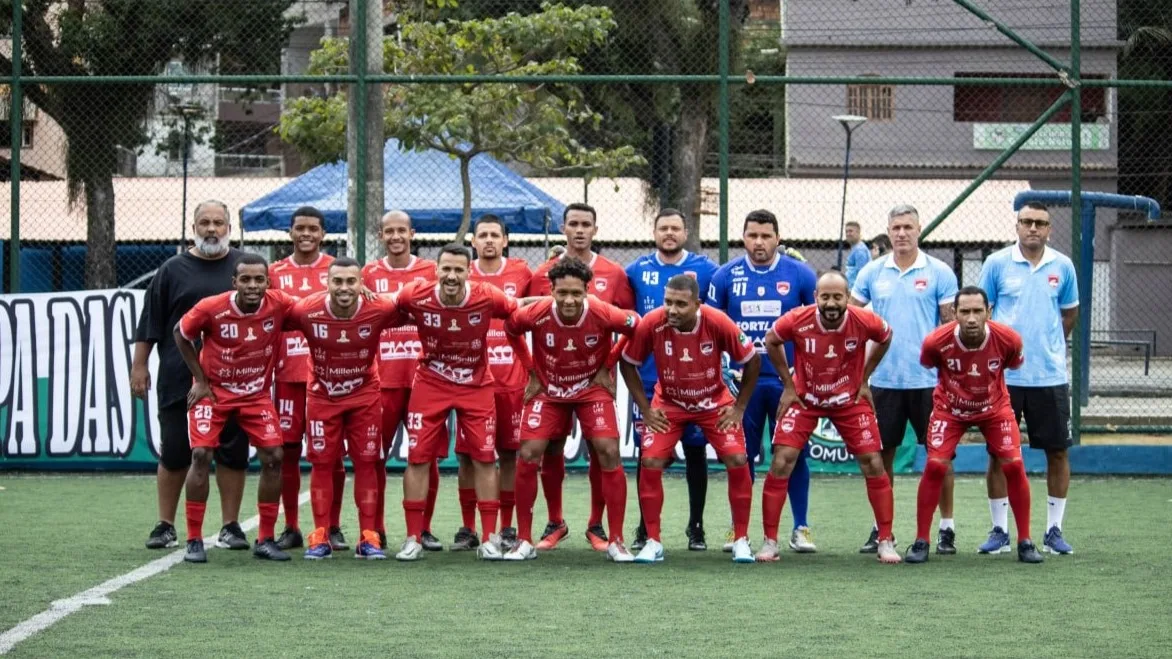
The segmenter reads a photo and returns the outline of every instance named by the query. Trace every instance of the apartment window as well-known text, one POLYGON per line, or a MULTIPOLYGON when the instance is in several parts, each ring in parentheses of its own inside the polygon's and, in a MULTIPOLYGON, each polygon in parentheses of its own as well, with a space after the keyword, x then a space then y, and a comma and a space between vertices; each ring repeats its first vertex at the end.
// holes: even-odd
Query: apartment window
MULTIPOLYGON (((1012 85, 1000 86, 959 84, 954 87, 954 121, 980 123, 1032 123, 1066 91, 1066 86, 1012 85)), ((1107 115, 1107 97, 1105 88, 1082 87, 1081 94, 1083 121, 1093 122, 1107 115)), ((1052 74, 1032 73, 964 72, 954 74, 960 78, 987 77, 1010 78, 1053 78, 1052 74)), ((1067 123, 1071 121, 1069 104, 1054 115, 1050 123, 1067 123)), ((1082 74, 1084 79, 1104 79, 1108 76, 1099 74, 1082 74)))
MULTIPOLYGON (((30 148, 34 146, 35 122, 31 121, 24 121, 23 127, 21 144, 22 148, 30 148)), ((11 122, 7 120, 0 120, 0 148, 10 149, 12 145, 11 136, 11 122)))
POLYGON ((893 119, 894 109, 894 87, 889 85, 878 85, 856 84, 847 86, 847 110, 849 114, 863 116, 869 120, 878 121, 889 121, 893 119))

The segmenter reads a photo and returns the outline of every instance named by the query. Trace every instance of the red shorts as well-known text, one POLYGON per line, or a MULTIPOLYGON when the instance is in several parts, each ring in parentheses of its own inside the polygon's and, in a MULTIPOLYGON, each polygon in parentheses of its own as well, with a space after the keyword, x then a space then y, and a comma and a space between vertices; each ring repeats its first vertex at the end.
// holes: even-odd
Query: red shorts
POLYGON ((332 465, 340 459, 344 442, 352 461, 377 461, 382 459, 381 426, 381 406, 377 388, 333 398, 310 392, 307 398, 307 432, 309 443, 306 458, 312 464, 332 465))
POLYGON ((456 411, 457 436, 461 438, 460 452, 477 462, 494 462, 496 426, 494 391, 493 387, 470 387, 437 383, 429 377, 417 377, 413 386, 405 424, 408 438, 408 463, 413 464, 426 464, 448 455, 449 435, 448 424, 449 412, 456 411))
POLYGON ((988 452, 996 457, 1006 459, 1021 458, 1020 439, 1020 431, 1012 408, 1007 405, 993 416, 980 420, 961 419, 952 415, 934 409, 930 418, 927 445, 927 453, 929 458, 953 459, 960 439, 970 427, 978 427, 985 439, 988 452))
POLYGON ((380 390, 380 396, 382 411, 381 429, 382 433, 382 446, 385 455, 389 456, 400 425, 406 420, 408 402, 411 394, 411 388, 386 388, 380 390))
POLYGON ((274 396, 281 433, 285 444, 301 444, 305 433, 306 393, 307 385, 303 382, 276 382, 274 396))
POLYGON ((541 394, 535 397, 525 406, 520 434, 520 441, 557 440, 567 437, 572 431, 575 414, 582 432, 582 438, 587 440, 616 439, 620 436, 614 400, 607 392, 598 387, 597 391, 588 391, 578 399, 570 401, 560 400, 541 394))
POLYGON ((720 409, 689 412, 678 406, 660 401, 657 396, 652 402, 652 407, 662 410, 667 416, 669 429, 662 433, 647 431, 642 436, 641 456, 645 458, 663 459, 672 457, 677 446, 689 424, 697 426, 720 459, 730 456, 747 454, 743 427, 740 423, 726 431, 717 430, 720 409))
POLYGON ((265 396, 242 401, 227 403, 214 403, 208 398, 202 399, 187 412, 189 441, 192 448, 203 448, 214 449, 220 447, 220 437, 227 421, 234 416, 239 426, 249 439, 251 445, 258 448, 269 448, 282 445, 283 441, 278 427, 277 414, 271 400, 265 396))
POLYGON ((857 456, 881 451, 882 445, 874 409, 866 402, 858 402, 839 408, 804 408, 797 404, 793 404, 778 421, 772 444, 786 446, 800 450, 804 448, 821 418, 826 418, 831 420, 851 454, 857 456))

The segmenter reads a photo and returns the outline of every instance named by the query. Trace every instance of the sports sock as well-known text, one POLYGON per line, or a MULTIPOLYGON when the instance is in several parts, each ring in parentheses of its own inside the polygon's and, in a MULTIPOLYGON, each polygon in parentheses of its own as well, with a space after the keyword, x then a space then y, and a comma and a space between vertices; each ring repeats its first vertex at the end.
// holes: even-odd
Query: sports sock
POLYGON ((500 528, 503 529, 513 526, 513 516, 515 504, 515 490, 500 490, 500 528))
POLYGON ((429 483, 425 503, 423 529, 430 532, 437 499, 439 486, 439 477, 438 460, 431 463, 429 474, 429 483))
POLYGON ((286 444, 283 449, 282 468, 281 477, 282 481, 281 500, 284 508, 285 520, 285 526, 292 528, 299 528, 299 509, 298 502, 301 484, 300 460, 301 456, 301 444, 286 444))
POLYGON ((1006 479, 1009 498, 1017 530, 1017 542, 1030 539, 1030 517, 1031 495, 1028 479, 1022 460, 1007 461, 1003 460, 1000 464, 1006 479))
POLYGON ((379 495, 377 473, 379 466, 377 461, 360 461, 354 463, 354 498, 358 511, 360 531, 375 530, 377 505, 379 495))
POLYGON ((518 459, 515 484, 517 526, 518 538, 533 543, 532 532, 533 510, 537 498, 538 480, 540 463, 518 459))
POLYGON ((499 500, 480 500, 475 503, 475 507, 479 511, 481 520, 481 542, 487 542, 496 531, 496 524, 499 513, 500 505, 499 500))
POLYGON ((601 524, 605 506, 605 498, 602 489, 602 471, 598 463, 592 448, 588 470, 588 479, 590 484, 591 496, 591 506, 587 526, 592 527, 601 524))
POLYGON ((185 511, 187 531, 187 539, 190 540, 198 539, 202 540, 202 527, 206 506, 206 502, 191 501, 185 501, 185 511))
POLYGON ((698 445, 696 446, 684 446, 685 464, 685 471, 689 503, 689 527, 703 524, 703 520, 708 484, 707 445, 698 445))
POLYGON ((1051 528, 1056 526, 1061 530, 1063 522, 1066 502, 1066 498, 1060 498, 1049 496, 1047 498, 1047 531, 1051 528))
POLYGON ((661 513, 664 499, 664 495, 662 483, 663 469, 644 467, 639 484, 639 497, 642 507, 644 524, 647 532, 647 537, 658 542, 661 537, 661 513))
POLYGON ((620 466, 610 470, 600 470, 602 482, 602 491, 606 499, 606 509, 608 525, 608 534, 610 542, 621 542, 623 537, 623 530, 627 497, 627 483, 624 471, 620 466))
MULTIPOLYGON (((923 474, 918 487, 916 515, 917 524, 916 539, 929 540, 931 525, 936 510, 944 480, 948 470, 947 464, 939 460, 929 459, 925 465, 923 474)), ((868 491, 870 495, 870 480, 868 479, 868 491)))
POLYGON ((423 529, 423 518, 424 508, 427 503, 423 500, 413 500, 403 499, 402 506, 404 510, 407 536, 415 538, 417 542, 421 537, 423 529))
POLYGON ((807 459, 809 451, 808 447, 799 454, 788 480, 788 496, 795 529, 801 526, 808 526, 807 519, 810 482, 810 472, 807 459))
POLYGON ((458 495, 462 518, 462 526, 473 530, 477 529, 476 528, 477 496, 474 488, 458 488, 458 495))
POLYGON ((331 512, 334 496, 333 488, 334 484, 334 477, 331 465, 314 464, 311 468, 310 479, 311 505, 315 528, 326 528, 330 527, 331 512))
POLYGON ((879 476, 866 478, 867 493, 875 516, 878 534, 880 540, 892 538, 892 525, 894 509, 893 493, 888 475, 884 473, 879 476))
POLYGON ((258 536, 258 541, 270 539, 275 537, 274 529, 279 512, 279 508, 280 504, 276 502, 261 502, 257 504, 259 517, 258 536))
POLYGON ((387 474, 385 461, 380 461, 375 464, 375 475, 377 490, 377 498, 375 504, 375 526, 374 530, 385 532, 386 527, 385 514, 386 490, 387 474))
POLYGON ((993 527, 998 527, 1004 531, 1007 531, 1009 508, 1009 500, 1007 496, 1002 498, 993 498, 989 499, 989 503, 992 523, 993 527))
POLYGON ((775 476, 768 474, 764 482, 762 500, 762 511, 764 535, 766 539, 778 540, 778 532, 782 510, 786 499, 788 487, 788 478, 775 476))
POLYGON ((340 527, 340 516, 344 501, 344 493, 346 476, 345 465, 340 457, 332 470, 332 497, 330 513, 330 527, 340 527))
POLYGON ((564 519, 562 500, 562 485, 566 474, 564 456, 561 452, 544 453, 541 469, 541 479, 542 487, 547 505, 548 515, 550 523, 562 523, 564 519))
POLYGON ((731 467, 727 469, 728 487, 728 498, 732 514, 734 534, 735 538, 739 539, 747 536, 751 510, 752 492, 751 468, 747 464, 739 467, 731 467))
POLYGON ((941 518, 939 526, 939 530, 950 530, 955 531, 955 523, 953 518, 941 518))

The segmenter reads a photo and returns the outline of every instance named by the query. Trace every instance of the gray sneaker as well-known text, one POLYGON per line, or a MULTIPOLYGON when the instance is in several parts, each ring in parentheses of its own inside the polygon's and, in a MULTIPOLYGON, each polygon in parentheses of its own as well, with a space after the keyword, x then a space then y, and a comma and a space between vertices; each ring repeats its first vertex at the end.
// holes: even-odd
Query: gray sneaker
POLYGON ((207 556, 202 539, 196 538, 187 541, 185 554, 183 560, 190 563, 207 563, 207 556))
POLYGON ((328 534, 329 543, 333 551, 348 551, 350 548, 340 527, 329 527, 328 534))
POLYGON ((475 533, 472 529, 465 527, 461 527, 455 535, 454 541, 449 547, 449 551, 470 551, 476 549, 480 543, 475 533))
POLYGON ((176 527, 166 521, 160 521, 151 532, 145 544, 146 548, 151 549, 161 549, 170 548, 178 546, 176 527))
POLYGON ((519 542, 516 529, 513 527, 505 527, 500 534, 500 545, 503 553, 509 553, 518 546, 519 542))
POLYGON ((239 524, 236 522, 232 522, 223 526, 217 538, 216 547, 224 549, 235 550, 249 550, 251 546, 239 524))
POLYGON ((420 543, 425 551, 443 551, 444 547, 441 541, 429 531, 423 531, 421 536, 420 543))

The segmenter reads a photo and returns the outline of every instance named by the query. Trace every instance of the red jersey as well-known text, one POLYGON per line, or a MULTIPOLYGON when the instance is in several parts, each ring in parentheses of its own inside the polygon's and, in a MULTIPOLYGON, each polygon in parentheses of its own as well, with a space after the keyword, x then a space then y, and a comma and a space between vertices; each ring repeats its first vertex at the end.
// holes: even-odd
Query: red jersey
MULTIPOLYGON (((378 369, 382 389, 410 388, 414 380, 418 359, 423 353, 415 325, 405 324, 384 330, 380 339, 378 369)), ((397 294, 405 285, 415 281, 424 282, 435 280, 436 262, 412 256, 404 268, 393 268, 386 257, 365 265, 362 271, 363 282, 368 289, 380 294, 397 294)))
POLYGON ((396 299, 399 310, 416 325, 422 345, 422 356, 417 364, 419 375, 441 383, 478 387, 493 384, 493 378, 488 368, 487 339, 491 321, 495 318, 505 319, 517 308, 517 302, 495 287, 481 282, 466 282, 464 300, 458 306, 447 306, 440 301, 438 283, 411 283, 401 290, 396 299))
MULTIPOLYGON (((512 390, 524 388, 528 381, 528 374, 515 357, 513 348, 506 339, 504 320, 495 319, 491 322, 488 338, 488 351, 489 367, 498 389, 505 390, 512 390)), ((510 298, 515 298, 525 293, 528 289, 533 275, 525 261, 520 259, 504 258, 500 269, 494 273, 485 273, 479 266, 478 260, 472 262, 469 280, 491 284, 501 290, 510 298)))
POLYGON ((639 321, 636 313, 620 309, 592 296, 587 296, 581 316, 574 325, 565 325, 557 314, 554 299, 546 298, 514 312, 506 323, 507 333, 518 336, 531 331, 533 335, 534 368, 547 397, 563 400, 576 400, 591 387, 592 380, 599 370, 605 367, 612 344, 613 334, 617 332, 629 336, 634 333, 639 321))
POLYGON ((359 297, 355 314, 349 318, 337 318, 330 309, 328 293, 318 293, 297 302, 289 313, 284 327, 303 332, 311 350, 311 370, 313 378, 308 391, 335 397, 375 389, 376 396, 379 383, 374 357, 377 353, 380 331, 400 320, 395 305, 391 300, 384 298, 369 300, 359 297))
POLYGON ((833 330, 823 329, 816 305, 811 305, 791 310, 778 319, 770 330, 777 338, 794 344, 794 381, 797 394, 811 407, 836 408, 851 405, 857 397, 862 380, 866 358, 866 348, 868 340, 883 343, 890 339, 892 333, 886 322, 876 314, 858 307, 847 307, 841 326, 833 330))
MULTIPOLYGON (((588 265, 592 271, 593 277, 589 283, 587 292, 608 303, 623 309, 634 309, 635 305, 634 295, 627 275, 622 266, 594 252, 588 265)), ((534 272, 533 279, 528 291, 527 296, 545 296, 551 294, 551 283, 548 277, 549 270, 557 263, 559 258, 566 258, 564 254, 557 258, 546 261, 534 272)))
POLYGON ((923 342, 920 361, 925 368, 937 368, 938 382, 933 394, 933 405, 936 410, 960 419, 978 421, 997 414, 1010 404, 1005 381, 1005 370, 1019 368, 1024 361, 1022 340, 1019 334, 1008 326, 992 321, 988 321, 985 340, 979 348, 969 349, 960 340, 958 322, 952 321, 934 330, 923 342))
MULTIPOLYGON (((294 262, 292 256, 273 263, 269 267, 270 287, 280 290, 298 299, 326 290, 329 266, 334 260, 333 256, 322 253, 312 264, 301 265, 294 262)), ((290 382, 305 383, 309 382, 309 348, 301 332, 284 332, 277 350, 277 361, 275 380, 279 382, 290 382)))
POLYGON ((296 300, 280 291, 268 289, 257 310, 251 313, 243 313, 235 303, 236 291, 230 291, 203 299, 184 315, 179 322, 179 330, 183 337, 194 343, 202 338, 203 343, 198 360, 219 403, 235 402, 257 396, 264 398, 268 396, 272 380, 274 357, 281 338, 281 327, 296 300))
POLYGON ((734 401, 722 377, 721 366, 722 353, 727 353, 735 363, 744 364, 756 354, 752 339, 745 335, 728 316, 713 307, 701 304, 695 327, 688 333, 668 326, 665 309, 660 307, 647 314, 639 324, 634 334, 623 350, 622 358, 639 367, 649 356, 653 356, 658 374, 655 396, 691 412, 712 410, 729 405, 734 401))

